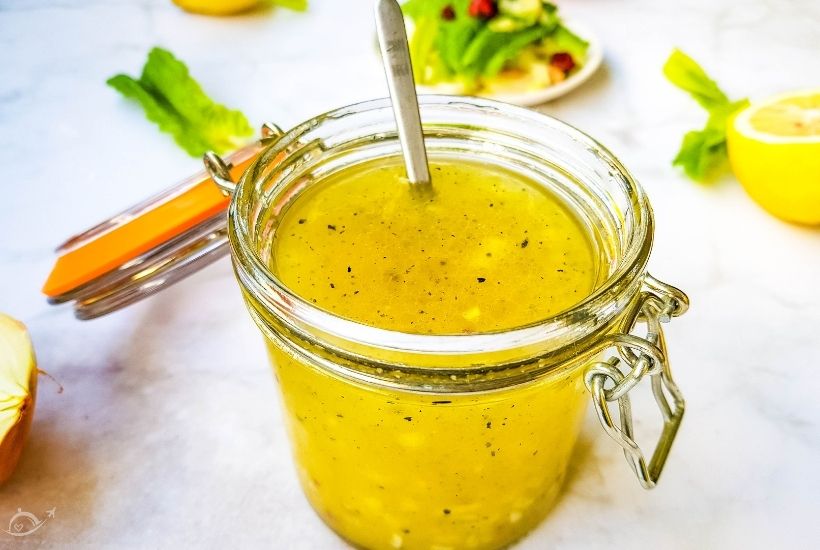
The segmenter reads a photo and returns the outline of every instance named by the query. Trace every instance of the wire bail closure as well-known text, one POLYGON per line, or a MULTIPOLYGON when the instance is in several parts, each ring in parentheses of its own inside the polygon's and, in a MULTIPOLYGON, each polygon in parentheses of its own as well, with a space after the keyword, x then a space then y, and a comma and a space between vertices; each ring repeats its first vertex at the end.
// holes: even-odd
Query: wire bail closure
POLYGON ((204 170, 73 237, 58 248, 58 260, 49 278, 49 283, 56 272, 60 275, 52 285, 53 293, 45 292, 51 305, 73 302, 76 317, 82 320, 93 319, 123 308, 156 293, 221 258, 229 253, 226 210, 241 172, 256 159, 264 148, 285 134, 276 124, 266 123, 261 128, 261 138, 223 157, 211 152, 203 156, 204 170), (129 243, 130 249, 122 250, 123 242, 129 243), (211 188, 215 184, 219 192, 211 188))
MULTIPOLYGON (((208 151, 203 156, 203 162, 206 170, 220 191, 227 197, 232 196, 236 187, 236 183, 230 174, 230 170, 233 166, 213 151, 208 151)), ((262 140, 263 143, 280 138, 284 133, 282 129, 277 125, 270 122, 265 122, 261 128, 262 140)))
POLYGON ((682 420, 685 408, 685 401, 671 374, 662 324, 686 312, 689 305, 688 297, 680 290, 657 279, 647 273, 644 280, 644 287, 624 333, 611 335, 601 343, 601 351, 614 348, 618 354, 604 361, 594 363, 587 368, 584 379, 587 388, 591 393, 596 413, 604 429, 612 439, 622 447, 625 456, 643 488, 652 490, 657 483, 682 420), (652 392, 663 417, 663 430, 648 464, 641 449, 634 439, 632 410, 629 393, 647 374, 651 379, 652 392), (609 407, 614 400, 618 403, 620 426, 616 425, 609 407), (648 329, 644 337, 632 334, 639 323, 644 323, 648 329), (625 374, 621 367, 622 362, 630 368, 625 374))

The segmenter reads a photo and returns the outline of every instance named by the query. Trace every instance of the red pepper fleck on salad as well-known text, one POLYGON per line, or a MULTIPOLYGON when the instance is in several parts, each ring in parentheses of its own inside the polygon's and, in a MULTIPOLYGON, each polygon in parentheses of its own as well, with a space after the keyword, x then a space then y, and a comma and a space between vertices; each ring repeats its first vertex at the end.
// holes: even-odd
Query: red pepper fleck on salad
POLYGON ((472 0, 467 11, 471 17, 482 19, 489 19, 495 16, 498 10, 495 0, 472 0))
POLYGON ((569 73, 576 65, 574 60, 572 56, 567 52, 558 52, 551 56, 550 64, 557 68, 565 73, 569 73))
POLYGON ((549 0, 404 0, 401 8, 413 24, 410 45, 415 80, 419 85, 439 87, 449 93, 478 94, 515 94, 544 88, 562 82, 586 63, 588 43, 565 25, 558 12, 558 7, 549 0))

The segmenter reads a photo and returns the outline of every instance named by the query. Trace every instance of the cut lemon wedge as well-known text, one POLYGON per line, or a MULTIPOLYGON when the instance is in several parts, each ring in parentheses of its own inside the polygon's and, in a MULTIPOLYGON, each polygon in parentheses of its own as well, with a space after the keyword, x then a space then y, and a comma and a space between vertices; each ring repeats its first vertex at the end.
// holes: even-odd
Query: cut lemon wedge
POLYGON ((747 116, 740 120, 745 121, 752 130, 765 135, 785 138, 804 137, 820 140, 820 91, 781 96, 750 110, 747 116))
POLYGON ((21 455, 32 420, 36 393, 37 371, 33 348, 24 324, 0 313, 0 484, 7 480, 13 471, 21 455))
POLYGON ((757 203, 776 216, 788 221, 812 225, 820 225, 820 90, 808 90, 784 94, 753 104, 736 115, 729 124, 727 135, 729 156, 733 171, 748 193, 757 203))

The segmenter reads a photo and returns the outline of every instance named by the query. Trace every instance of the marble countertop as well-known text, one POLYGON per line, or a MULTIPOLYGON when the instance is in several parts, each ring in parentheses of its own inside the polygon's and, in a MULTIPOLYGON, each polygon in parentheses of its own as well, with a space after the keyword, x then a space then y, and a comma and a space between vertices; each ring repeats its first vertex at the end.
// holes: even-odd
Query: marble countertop
MULTIPOLYGON (((150 46, 163 45, 182 57, 210 94, 259 122, 270 119, 285 127, 332 107, 387 94, 373 45, 370 0, 312 0, 308 15, 279 10, 224 20, 186 15, 166 0, 1 0, 0 5, 0 160, 4 201, 0 201, 0 310, 26 321, 32 333, 41 366, 64 386, 64 392, 42 377, 33 431, 17 473, 0 491, 0 529, 19 508, 42 517, 53 508, 56 514, 34 534, 16 539, 0 532, 0 547, 345 549, 345 545, 313 514, 297 487, 273 379, 257 331, 249 320, 227 262, 223 260, 156 297, 94 322, 76 322, 70 309, 49 307, 38 291, 53 261, 52 249, 66 237, 200 168, 104 83, 114 72, 137 73, 150 46)), ((689 292, 693 308, 667 330, 676 377, 687 399, 687 414, 659 488, 643 492, 617 449, 589 414, 563 497, 547 521, 516 547, 522 550, 550 548, 806 548, 820 536, 820 367, 820 232, 781 223, 757 208, 729 176, 711 187, 691 184, 669 165, 682 134, 704 120, 694 103, 665 82, 659 68, 673 46, 681 46, 713 72, 731 95, 761 97, 783 90, 820 85, 820 4, 812 0, 622 0, 564 0, 564 12, 596 29, 606 49, 605 67, 581 90, 542 108, 593 135, 617 153, 648 190, 658 221, 651 271, 689 292)), ((657 412, 639 404, 639 429, 659 425, 657 412)))

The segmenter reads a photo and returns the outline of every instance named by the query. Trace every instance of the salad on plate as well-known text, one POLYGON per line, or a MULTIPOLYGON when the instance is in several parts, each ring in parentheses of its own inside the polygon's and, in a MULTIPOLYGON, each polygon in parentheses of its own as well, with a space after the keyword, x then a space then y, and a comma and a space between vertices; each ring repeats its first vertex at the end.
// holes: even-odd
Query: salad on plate
POLYGON ((584 38, 569 28, 562 19, 555 4, 544 0, 408 0, 401 5, 408 22, 410 48, 416 82, 423 91, 484 96, 506 99, 516 103, 529 104, 550 99, 567 91, 589 76, 600 61, 600 51, 592 47, 588 35, 584 38))

